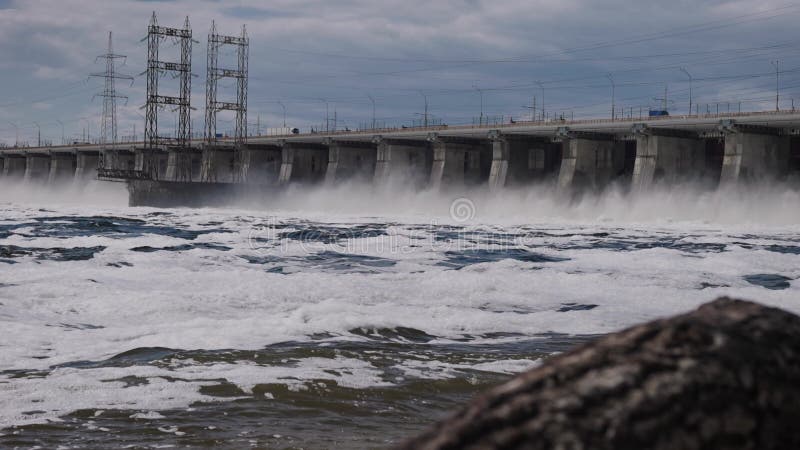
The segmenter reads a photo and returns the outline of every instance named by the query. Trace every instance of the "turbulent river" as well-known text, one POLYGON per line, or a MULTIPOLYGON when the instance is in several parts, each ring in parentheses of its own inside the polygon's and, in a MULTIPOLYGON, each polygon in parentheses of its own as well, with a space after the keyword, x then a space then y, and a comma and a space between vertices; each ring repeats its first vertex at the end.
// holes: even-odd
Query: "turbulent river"
POLYGON ((545 192, 510 192, 496 198, 488 194, 372 193, 356 188, 287 193, 227 209, 126 208, 126 191, 118 184, 96 184, 81 192, 0 186, 0 448, 150 448, 209 446, 232 448, 384 448, 420 431, 478 393, 540 363, 542 359, 603 334, 655 318, 686 311, 723 294, 742 297, 800 312, 800 194, 779 188, 728 193, 662 192, 635 199, 611 192, 601 198, 563 199, 545 192))

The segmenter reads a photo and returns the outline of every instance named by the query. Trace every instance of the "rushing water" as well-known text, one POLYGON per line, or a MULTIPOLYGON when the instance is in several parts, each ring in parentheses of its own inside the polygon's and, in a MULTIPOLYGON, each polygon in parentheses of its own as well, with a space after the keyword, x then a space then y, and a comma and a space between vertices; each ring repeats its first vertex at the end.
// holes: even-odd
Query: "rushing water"
POLYGON ((800 312, 800 241, 796 193, 773 194, 771 210, 762 198, 726 200, 735 213, 720 207, 719 198, 686 203, 690 197, 672 194, 637 208, 653 219, 629 216, 632 205, 616 198, 558 208, 530 198, 517 198, 504 209, 484 197, 450 206, 453 199, 402 195, 390 200, 341 199, 343 192, 289 196, 271 208, 170 210, 124 207, 124 193, 115 186, 99 186, 113 194, 70 198, 49 192, 21 200, 15 195, 0 196, 0 447, 93 448, 220 446, 231 448, 382 448, 415 434, 479 392, 533 366, 547 356, 622 327, 690 309, 720 295, 736 295, 800 312), (286 206, 302 200, 311 205, 308 210, 286 206), (558 214, 539 215, 549 207, 558 214))

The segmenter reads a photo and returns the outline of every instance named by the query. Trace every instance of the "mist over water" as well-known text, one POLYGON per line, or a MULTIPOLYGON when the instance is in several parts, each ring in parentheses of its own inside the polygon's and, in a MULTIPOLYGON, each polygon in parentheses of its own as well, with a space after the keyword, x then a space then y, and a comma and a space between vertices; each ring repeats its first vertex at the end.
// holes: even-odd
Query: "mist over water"
POLYGON ((115 448, 151 445, 306 448, 372 448, 390 445, 430 424, 479 391, 597 336, 648 320, 685 311, 722 295, 740 296, 800 313, 800 191, 794 186, 761 184, 720 191, 684 186, 633 195, 616 186, 600 194, 564 195, 545 185, 490 192, 485 188, 433 191, 364 184, 303 187, 251 195, 223 208, 128 208, 125 184, 101 182, 47 186, 0 180, 0 447, 66 445, 77 448, 115 448))
MULTIPOLYGON (((452 222, 451 206, 457 199, 467 199, 475 208, 466 220, 455 220, 472 224, 522 224, 567 223, 640 224, 664 225, 684 223, 716 225, 771 227, 800 225, 800 208, 790 207, 800 204, 800 185, 779 183, 759 183, 712 189, 700 184, 686 184, 668 187, 657 187, 645 192, 630 192, 623 186, 613 185, 603 191, 574 194, 559 192, 550 183, 511 188, 492 193, 484 186, 459 189, 413 189, 398 182, 387 186, 375 186, 370 183, 344 183, 334 186, 311 186, 293 185, 279 192, 273 191, 248 195, 231 201, 224 208, 232 211, 249 210, 254 213, 284 214, 334 219, 348 217, 378 217, 447 223, 452 222)), ((65 206, 88 205, 124 208, 127 204, 128 193, 124 183, 92 181, 85 185, 67 182, 54 185, 0 180, 0 202, 46 206, 65 206)))

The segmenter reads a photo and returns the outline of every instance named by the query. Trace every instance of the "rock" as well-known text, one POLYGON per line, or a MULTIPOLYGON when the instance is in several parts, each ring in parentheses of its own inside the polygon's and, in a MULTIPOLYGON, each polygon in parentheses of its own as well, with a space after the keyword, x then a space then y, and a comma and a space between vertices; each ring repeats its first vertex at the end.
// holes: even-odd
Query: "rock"
POLYGON ((688 314, 644 324, 607 336, 563 354, 551 358, 544 364, 478 397, 460 412, 399 447, 408 450, 461 449, 638 449, 800 449, 800 317, 785 311, 739 300, 721 298, 688 314))

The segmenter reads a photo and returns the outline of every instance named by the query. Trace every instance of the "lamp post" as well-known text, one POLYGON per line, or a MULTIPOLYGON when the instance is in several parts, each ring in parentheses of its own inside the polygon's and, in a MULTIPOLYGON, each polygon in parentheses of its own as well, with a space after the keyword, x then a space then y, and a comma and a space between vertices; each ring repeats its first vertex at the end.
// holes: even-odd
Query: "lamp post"
POLYGON ((423 125, 426 129, 428 126, 428 98, 426 94, 422 91, 419 91, 420 95, 424 98, 424 110, 423 121, 423 125))
POLYGON ((693 98, 692 83, 693 79, 692 76, 685 68, 681 67, 680 70, 685 74, 686 74, 689 79, 689 110, 688 114, 691 115, 693 98))
POLYGON ((774 67, 775 67, 776 71, 776 106, 775 110, 779 112, 779 75, 780 71, 779 69, 780 65, 780 61, 776 60, 771 62, 774 67))
POLYGON ((34 124, 37 128, 37 147, 41 147, 41 129, 40 125, 36 122, 33 122, 34 124))
POLYGON ((473 88, 479 93, 480 99, 480 108, 479 125, 483 126, 483 90, 478 87, 477 85, 473 85, 473 88))
POLYGON ((614 121, 615 119, 615 82, 613 78, 612 74, 607 74, 607 78, 610 80, 612 89, 612 93, 611 114, 611 120, 614 121))
POLYGON ((61 144, 64 145, 65 145, 65 130, 63 122, 59 120, 56 120, 56 121, 61 127, 61 132, 62 130, 61 137, 61 144))
POLYGON ((90 142, 90 124, 89 120, 85 117, 81 117, 80 120, 82 120, 86 122, 86 133, 85 140, 86 142, 90 142))
POLYGON ((282 107, 283 113, 283 128, 286 128, 286 108, 284 104, 280 101, 278 101, 277 104, 278 104, 282 107))
POLYGON ((375 130, 376 124, 376 104, 374 98, 369 94, 367 94, 367 96, 371 102, 372 106, 372 118, 371 129, 375 130))
POLYGON ((545 102, 544 91, 544 87, 543 83, 538 80, 534 82, 540 87, 541 91, 541 98, 542 118, 543 123, 544 121, 546 116, 545 111, 545 102))
POLYGON ((329 132, 329 121, 330 123, 329 114, 329 103, 327 99, 321 98, 317 98, 317 100, 318 100, 325 103, 326 109, 326 120, 325 127, 326 133, 329 132))
POLYGON ((19 145, 19 130, 18 126, 14 123, 13 122, 9 122, 15 129, 15 147, 18 147, 19 145))

